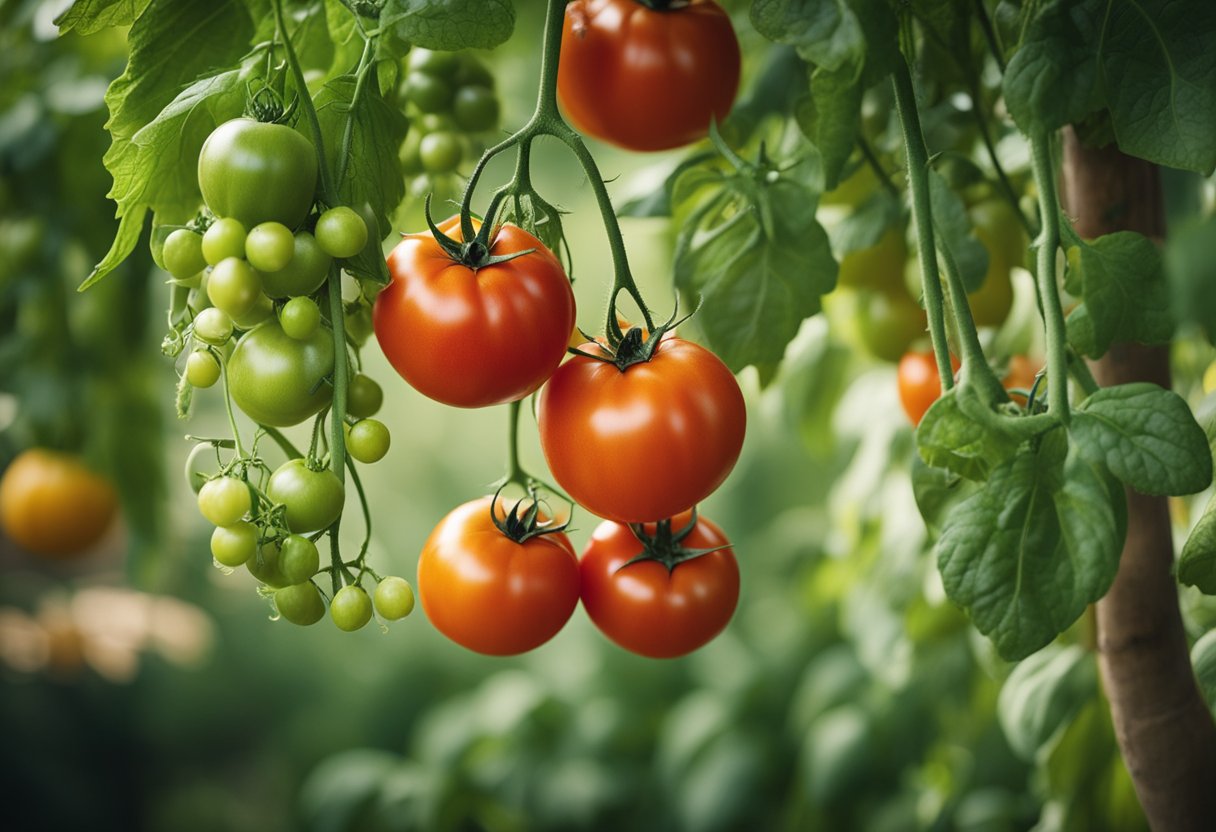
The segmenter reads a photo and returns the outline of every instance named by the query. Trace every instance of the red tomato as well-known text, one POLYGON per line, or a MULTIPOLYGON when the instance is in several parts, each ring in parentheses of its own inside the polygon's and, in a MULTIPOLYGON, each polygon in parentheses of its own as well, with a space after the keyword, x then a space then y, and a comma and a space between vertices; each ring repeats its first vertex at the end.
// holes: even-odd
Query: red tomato
MULTIPOLYGON (((579 596, 579 571, 573 548, 565 534, 558 532, 534 537, 521 544, 504 535, 491 521, 490 510, 492 498, 488 496, 460 505, 441 520, 425 543, 418 565, 418 594, 428 618, 441 633, 470 650, 489 655, 516 655, 545 643, 562 628, 574 610, 579 596)), ((501 517, 505 515, 501 501, 496 508, 501 517)))
MULTIPOLYGON (((941 381, 933 351, 911 352, 904 355, 898 366, 898 388, 900 401, 909 419, 914 426, 919 424, 925 413, 941 394, 941 381)), ((961 365, 955 357, 951 355, 951 363, 956 373, 961 365)))
MULTIPOLYGON (((735 555, 729 547, 678 563, 670 572, 662 562, 650 560, 624 565, 643 551, 643 545, 628 527, 608 520, 597 527, 580 561, 581 593, 583 604, 593 622, 608 638, 627 650, 653 658, 669 658, 687 654, 712 640, 729 622, 737 605, 740 581, 735 555)), ((680 545, 690 549, 707 549, 730 544, 719 527, 700 516, 695 527, 680 545)), ((687 512, 673 519, 672 527, 679 530, 687 524, 690 516, 687 512)), ((647 533, 654 534, 653 523, 646 528, 647 533)))
POLYGON ((723 121, 731 109, 739 84, 740 48, 726 11, 711 0, 694 0, 659 12, 633 0, 576 0, 567 7, 558 73, 558 98, 574 126, 582 132, 632 151, 657 151, 686 145, 706 136, 711 120, 723 121))
MULTIPOLYGON (((650 522, 676 515, 701 501, 723 482, 738 459, 745 431, 746 414, 743 396, 731 371, 710 351, 678 337, 664 337, 649 361, 631 365, 622 372, 616 365, 577 355, 561 366, 542 390, 538 408, 540 442, 550 469, 558 484, 578 503, 596 515, 620 522, 650 522)), ((587 342, 580 348, 587 352, 604 354, 601 345, 587 342)))
MULTIPOLYGON (((387 258, 393 282, 377 297, 373 314, 375 333, 384 353, 400 375, 423 394, 446 404, 462 407, 478 407, 520 400, 536 390, 561 362, 575 319, 575 302, 570 283, 557 259, 538 239, 514 225, 503 225, 494 239, 491 254, 502 255, 534 248, 532 253, 475 270, 453 260, 429 232, 407 235, 387 258)), ((451 217, 438 227, 454 239, 460 239, 459 218, 451 217)))

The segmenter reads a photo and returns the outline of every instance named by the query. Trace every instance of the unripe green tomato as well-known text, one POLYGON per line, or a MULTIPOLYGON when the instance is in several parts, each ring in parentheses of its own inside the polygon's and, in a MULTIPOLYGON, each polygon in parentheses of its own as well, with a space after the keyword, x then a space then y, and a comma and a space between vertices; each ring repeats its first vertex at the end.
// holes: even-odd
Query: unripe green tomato
POLYGON ((216 562, 228 567, 237 567, 244 564, 256 553, 258 533, 256 525, 247 521, 240 521, 231 525, 218 527, 213 531, 211 539, 211 552, 216 562))
POLYGON ((262 223, 253 227, 248 233, 245 244, 247 258, 251 266, 261 272, 267 273, 280 271, 289 264, 294 255, 294 236, 288 227, 280 223, 271 221, 262 223))
POLYGON ((207 295, 213 305, 235 319, 252 311, 261 292, 261 281, 256 271, 244 260, 232 256, 223 260, 212 269, 207 282, 207 295))
POLYGON ((893 292, 858 290, 857 322, 862 344, 874 357, 897 364, 910 346, 926 334, 927 322, 926 313, 917 302, 907 297, 901 285, 893 292))
POLYGON ((407 176, 415 176, 423 171, 420 153, 420 145, 423 134, 416 125, 408 134, 399 151, 399 160, 401 164, 403 173, 407 176))
POLYGON ((902 228, 898 225, 887 229, 873 246, 846 254, 840 260, 837 282, 839 287, 864 288, 892 291, 903 288, 904 274, 908 251, 902 228))
POLYGON ((283 618, 289 622, 301 626, 308 626, 316 623, 324 616, 325 610, 324 602, 317 587, 310 582, 303 582, 298 584, 285 587, 276 591, 274 597, 276 607, 283 618))
POLYGON ((365 419, 376 414, 381 408, 383 401, 383 391, 379 384, 368 376, 362 373, 354 375, 348 385, 347 413, 358 419, 365 419))
POLYGON ((361 346, 366 342, 373 332, 373 325, 370 307, 361 305, 344 315, 345 328, 347 336, 357 345, 361 346))
POLYGON ((381 617, 387 620, 398 620, 406 617, 411 613, 415 605, 415 597, 411 585, 404 579, 397 576, 388 576, 379 582, 374 592, 374 603, 376 611, 381 617))
POLYGON ((193 325, 194 335, 204 342, 215 345, 222 345, 230 339, 233 331, 233 322, 228 314, 218 309, 212 308, 201 310, 194 320, 193 325))
POLYGON ((236 328, 248 332, 274 316, 274 305, 270 298, 263 293, 259 292, 253 306, 245 313, 232 319, 236 328))
POLYGON ((187 382, 193 387, 203 389, 213 386, 218 380, 220 376, 220 367, 216 359, 208 350, 194 350, 187 359, 185 374, 187 382))
POLYGON ((274 502, 285 506, 285 521, 290 531, 300 534, 323 530, 333 524, 342 513, 344 501, 344 486, 329 468, 318 471, 311 470, 303 459, 292 459, 285 463, 272 474, 265 493, 274 502))
POLYGON ((241 222, 232 218, 222 218, 216 220, 202 236, 201 250, 207 264, 213 266, 230 257, 241 258, 245 257, 245 243, 247 232, 241 222))
POLYGON ((267 542, 259 547, 256 553, 245 564, 248 571, 259 581, 273 588, 279 588, 289 586, 288 582, 283 576, 279 567, 280 559, 280 550, 278 545, 272 542, 267 542))
POLYGON ((446 131, 454 131, 455 127, 455 123, 451 116, 447 114, 425 114, 416 120, 416 124, 420 129, 421 134, 424 136, 433 132, 446 131))
POLYGON ((453 100, 452 109, 455 123, 466 132, 479 133, 491 130, 499 123, 499 101, 494 92, 487 87, 479 86, 465 86, 458 90, 453 100))
POLYGON ((322 286, 328 276, 333 258, 323 250, 311 233, 302 231, 294 235, 293 257, 284 269, 262 275, 263 291, 272 298, 280 298, 313 294, 322 286))
POLYGON ((375 463, 385 456, 389 448, 391 440, 390 433, 384 424, 374 419, 363 419, 350 427, 346 434, 345 441, 347 450, 355 460, 367 464, 375 463))
POLYGON ((291 584, 301 584, 312 578, 319 570, 319 552, 316 544, 304 536, 293 534, 284 539, 280 546, 279 569, 284 578, 291 584))
POLYGON ((248 486, 242 480, 228 476, 211 479, 203 485, 198 494, 198 505, 201 513, 208 521, 217 526, 230 526, 242 520, 251 508, 251 497, 248 486))
POLYGON ((463 153, 462 146, 458 136, 448 131, 437 131, 425 135, 421 141, 419 151, 423 166, 426 171, 433 174, 441 174, 453 171, 459 166, 463 153))
POLYGON ((442 78, 452 78, 460 68, 460 56, 454 52, 440 51, 416 47, 410 50, 407 60, 407 66, 410 71, 424 72, 442 78))
POLYGON ((293 339, 304 341, 310 339, 320 326, 321 316, 319 306, 309 297, 295 297, 288 301, 279 312, 280 323, 284 332, 293 339))
POLYGON ((330 614, 336 626, 343 631, 352 632, 362 628, 372 619, 372 603, 366 592, 360 587, 355 585, 349 585, 340 589, 334 596, 330 604, 330 614))
POLYGON ((227 365, 229 387, 235 404, 258 423, 281 427, 298 424, 321 410, 332 401, 332 388, 325 380, 334 370, 334 352, 331 331, 322 327, 306 340, 293 339, 285 333, 276 319, 272 318, 241 337, 227 365))
POLYGON ((452 104, 453 92, 451 85, 443 78, 423 72, 411 71, 407 76, 405 82, 406 95, 409 101, 423 113, 439 113, 448 110, 452 104))
POLYGON ((162 259, 168 272, 175 278, 183 281, 192 279, 202 271, 208 264, 202 253, 203 236, 187 229, 176 229, 166 238, 162 251, 162 259))
POLYGON ((318 220, 315 231, 315 237, 322 250, 334 258, 348 258, 360 253, 368 243, 368 228, 362 217, 350 207, 340 206, 327 210, 318 220))
POLYGON ((482 86, 493 89, 495 85, 494 78, 489 69, 479 58, 468 52, 458 53, 459 64, 453 79, 457 87, 468 86, 482 86))

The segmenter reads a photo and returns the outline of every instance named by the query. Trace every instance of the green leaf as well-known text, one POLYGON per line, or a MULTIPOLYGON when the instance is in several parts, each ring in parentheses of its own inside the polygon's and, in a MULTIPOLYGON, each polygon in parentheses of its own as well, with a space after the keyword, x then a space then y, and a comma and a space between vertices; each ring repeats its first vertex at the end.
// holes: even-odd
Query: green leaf
POLYGON ((1195 587, 1205 594, 1216 595, 1216 497, 1212 497, 1183 547, 1177 566, 1178 580, 1184 584, 1195 587))
POLYGON ((865 42, 861 23, 845 0, 753 0, 750 10, 751 20, 757 31, 772 41, 795 46, 802 58, 830 71, 850 67, 855 77, 862 65, 865 54, 865 42))
POLYGON ((62 35, 74 30, 83 35, 90 35, 110 27, 131 25, 144 11, 152 0, 76 0, 71 7, 57 17, 54 21, 62 35))
POLYGON ((1077 240, 1077 252, 1068 252, 1069 273, 1066 282, 1074 288, 1079 288, 1084 301, 1086 321, 1069 324, 1069 338, 1082 353, 1094 359, 1103 355, 1115 340, 1157 344, 1167 343, 1172 337, 1174 329, 1168 289, 1163 276, 1162 261, 1158 248, 1144 236, 1133 232, 1116 232, 1098 238, 1090 243, 1077 240))
POLYGON ((919 455, 912 458, 911 479, 915 501, 928 530, 933 537, 939 536, 944 522, 952 513, 957 505, 974 494, 978 487, 975 481, 966 479, 945 468, 937 468, 927 465, 919 455))
POLYGON ((1082 455, 1092 463, 1105 465, 1115 476, 1144 494, 1179 496, 1197 492, 1208 486, 1212 479, 1211 453, 1203 429, 1199 426, 1186 402, 1177 394, 1149 383, 1130 383, 1098 390, 1078 405, 1068 430, 1082 455))
POLYGON ((1216 629, 1209 631, 1194 643, 1191 652, 1191 660, 1201 690, 1210 708, 1216 713, 1216 629))
POLYGON ((1216 214, 1204 220, 1175 230, 1171 227, 1164 254, 1164 267, 1172 300, 1173 315, 1180 323, 1189 322, 1197 324, 1204 329, 1210 342, 1216 343, 1216 214))
POLYGON ((77 291, 83 291, 94 285, 121 264, 134 250, 138 243, 143 231, 144 220, 148 210, 146 206, 137 206, 121 216, 118 230, 108 252, 79 286, 77 291))
POLYGON ((903 215, 903 207, 900 201, 890 194, 886 189, 880 188, 847 215, 833 225, 829 234, 833 253, 839 259, 849 254, 876 246, 888 229, 901 223, 903 215))
POLYGON ((1052 131, 1103 109, 1108 110, 1116 139, 1122 151, 1160 164, 1203 172, 1216 168, 1216 51, 1211 48, 1211 35, 1216 29, 1216 4, 1179 2, 1175 0, 1080 0, 1076 2, 1046 2, 1030 20, 1021 46, 1009 63, 1004 82, 1005 97, 1014 120, 1027 132, 1052 131))
POLYGON ((860 130, 860 119, 863 88, 857 81, 855 73, 848 67, 832 70, 817 66, 810 72, 809 93, 800 100, 794 114, 799 126, 821 156, 823 176, 822 190, 827 191, 835 188, 841 180, 841 173, 851 153, 860 130))
POLYGON ((987 478, 992 468, 1012 456, 1017 449, 1017 442, 1006 435, 992 432, 962 413, 959 407, 956 387, 942 395, 927 411, 916 431, 917 446, 921 457, 928 465, 947 469, 969 479, 982 481, 987 478))
POLYGON ((686 172, 673 191, 678 216, 688 217, 680 226, 675 259, 675 277, 678 288, 701 295, 704 302, 697 319, 711 347, 735 372, 749 365, 776 365, 804 319, 820 310, 820 297, 834 287, 837 268, 830 251, 827 235, 815 217, 816 195, 808 186, 785 175, 771 180, 748 170, 730 177, 713 170, 697 169, 686 172))
POLYGON ((380 16, 380 26, 394 28, 397 35, 404 40, 427 49, 451 51, 463 49, 491 49, 506 41, 512 33, 515 22, 515 10, 510 0, 386 0, 380 16))
POLYGON ((1032 761, 1062 733, 1080 710, 1097 692, 1097 671, 1093 656, 1077 645, 1064 646, 1050 645, 1017 665, 1002 686, 997 703, 997 712, 1005 737, 1014 751, 1025 760, 1032 761))
POLYGON ((1105 470, 1089 464, 1068 447, 1066 433, 1053 430, 1037 444, 1026 443, 1013 458, 995 468, 982 489, 959 505, 947 521, 937 545, 938 564, 948 596, 966 610, 979 630, 993 641, 1001 655, 1009 661, 1024 658, 1052 641, 1081 615, 1087 605, 1103 596, 1114 578, 1126 529, 1126 507, 1121 489, 1105 470))
POLYGON ((953 256, 968 292, 976 291, 982 284, 988 271, 988 252, 982 242, 975 236, 963 202, 937 171, 929 171, 929 177, 933 224, 934 229, 953 256))

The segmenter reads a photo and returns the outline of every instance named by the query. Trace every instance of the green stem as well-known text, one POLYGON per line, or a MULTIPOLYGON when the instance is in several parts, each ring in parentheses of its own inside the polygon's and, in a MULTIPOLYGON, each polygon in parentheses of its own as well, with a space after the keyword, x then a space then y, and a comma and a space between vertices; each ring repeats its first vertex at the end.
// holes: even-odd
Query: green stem
POLYGON ((862 136, 858 134, 857 145, 864 159, 874 172, 882 186, 887 190, 889 194, 897 199, 901 198, 901 193, 890 177, 870 145, 862 136))
POLYGON ((369 548, 372 532, 372 519, 366 495, 359 475, 353 460, 348 457, 346 463, 359 500, 365 526, 365 535, 360 549, 360 553, 356 561, 361 571, 364 567, 364 563, 369 548))
POLYGON ((944 239, 938 234, 936 238, 937 251, 941 258, 946 274, 946 281, 958 337, 964 376, 977 379, 982 375, 988 375, 996 389, 1000 389, 1000 385, 991 372, 983 353, 977 330, 970 308, 966 290, 953 253, 944 239))
POLYGON ((283 41, 288 64, 296 86, 298 99, 308 120, 318 158, 319 175, 323 199, 330 206, 338 204, 336 192, 329 174, 324 151, 323 137, 317 114, 309 93, 302 69, 287 30, 282 10, 282 0, 272 0, 277 28, 283 41))
POLYGON ((1062 424, 1067 425, 1070 419, 1068 394, 1067 353, 1066 329, 1056 274, 1056 257, 1060 242, 1060 208, 1056 190, 1055 169, 1052 158, 1049 135, 1041 131, 1031 138, 1034 174, 1038 189, 1042 227, 1037 243, 1037 281, 1046 331, 1048 367, 1048 409, 1056 414, 1062 424))
POLYGON ((1009 202, 1014 212, 1027 234, 1033 236, 1036 231, 1023 212, 1017 194, 998 157, 985 114, 981 109, 982 100, 979 82, 974 76, 969 76, 972 102, 971 112, 976 123, 988 156, 1005 197, 1009 202))
POLYGON ((1069 371, 1074 380, 1086 395, 1091 395, 1100 388, 1089 367, 1085 360, 1070 347, 1067 351, 1067 358, 1069 371))
POLYGON ((212 350, 220 365, 225 407, 235 443, 235 448, 238 458, 242 458, 246 456, 235 416, 230 393, 226 359, 222 355, 219 350, 212 350))
POLYGON ((371 59, 373 55, 374 41, 370 38, 365 40, 363 49, 356 72, 356 84, 349 107, 344 127, 342 142, 337 160, 338 168, 336 179, 336 188, 339 192, 346 175, 350 159, 355 119, 355 113, 366 85, 367 79, 374 67, 374 63, 371 59))
POLYGON ((928 176, 928 154, 919 118, 911 74, 906 59, 901 56, 892 75, 897 107, 903 131, 907 158, 907 171, 912 200, 912 210, 917 233, 923 292, 925 297, 931 337, 943 391, 949 390, 953 385, 953 374, 946 334, 943 293, 937 264, 928 176))
MULTIPOLYGON (((997 34, 989 16, 983 0, 975 0, 976 11, 980 26, 990 50, 1002 74, 1004 74, 1006 66, 997 34)), ((1027 20, 1032 16, 1026 15, 1027 20)))
POLYGON ((521 410, 521 401, 514 401, 509 404, 508 431, 508 438, 507 442, 508 452, 507 471, 503 481, 504 484, 513 483, 527 487, 530 477, 519 463, 518 442, 518 427, 521 410))
POLYGON ((346 341, 344 321, 344 310, 341 293, 341 276, 337 266, 331 266, 330 275, 327 281, 330 307, 330 314, 334 348, 333 393, 331 416, 331 468, 340 482, 344 482, 345 464, 344 425, 347 412, 348 372, 345 347, 346 341))

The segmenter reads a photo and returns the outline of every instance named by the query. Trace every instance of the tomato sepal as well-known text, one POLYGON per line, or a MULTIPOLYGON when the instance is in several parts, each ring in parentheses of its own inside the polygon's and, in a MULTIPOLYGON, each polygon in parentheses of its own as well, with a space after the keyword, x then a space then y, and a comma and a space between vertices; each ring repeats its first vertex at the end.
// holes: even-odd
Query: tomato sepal
POLYGON ((543 535, 565 532, 569 525, 569 520, 556 526, 551 520, 540 518, 541 502, 533 490, 528 496, 517 501, 504 516, 500 518, 497 507, 501 493, 508 483, 504 483, 498 487, 491 501, 490 514, 493 524, 503 535, 520 544, 543 535), (531 503, 521 516, 519 509, 529 499, 531 503))
POLYGON ((436 225, 430 212, 431 195, 427 194, 424 208, 424 216, 429 229, 438 244, 455 262, 475 271, 479 269, 507 262, 536 252, 535 247, 500 255, 491 255, 497 230, 492 224, 492 211, 475 234, 468 234, 472 230, 470 218, 463 214, 461 220, 463 235, 473 237, 469 242, 458 242, 447 235, 436 225))
POLYGON ((658 521, 653 534, 646 531, 646 524, 638 523, 628 523, 629 529, 643 546, 641 552, 618 567, 617 572, 637 563, 647 561, 655 561, 663 565, 670 574, 680 564, 711 553, 731 548, 730 544, 707 548, 686 548, 681 545, 682 541, 689 536, 698 523, 698 513, 696 507, 692 507, 688 524, 677 531, 672 530, 672 518, 658 521))

